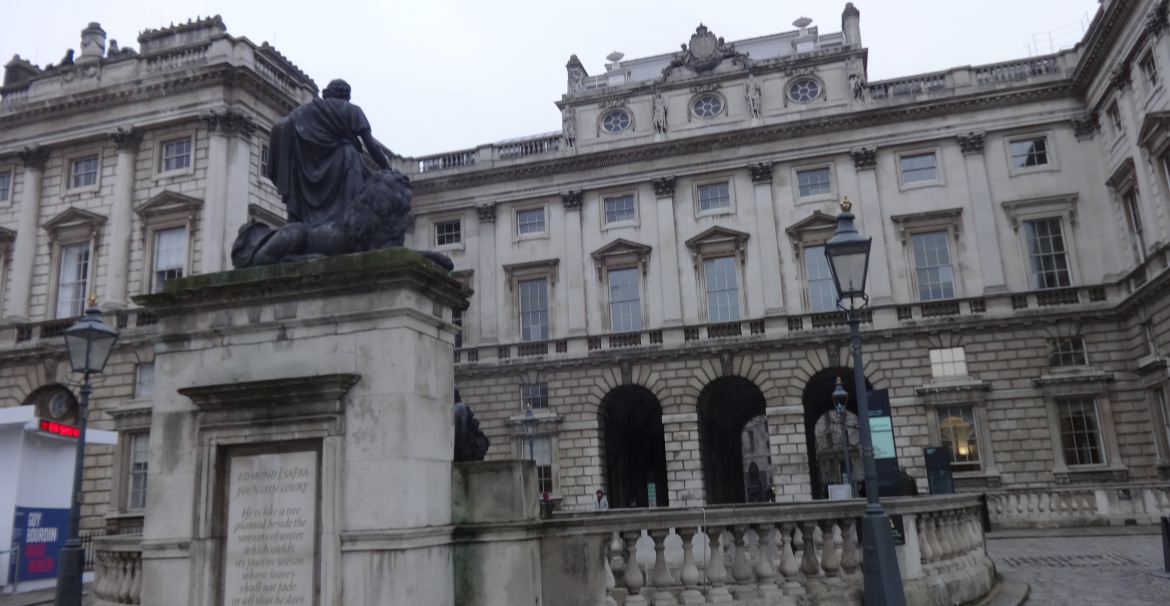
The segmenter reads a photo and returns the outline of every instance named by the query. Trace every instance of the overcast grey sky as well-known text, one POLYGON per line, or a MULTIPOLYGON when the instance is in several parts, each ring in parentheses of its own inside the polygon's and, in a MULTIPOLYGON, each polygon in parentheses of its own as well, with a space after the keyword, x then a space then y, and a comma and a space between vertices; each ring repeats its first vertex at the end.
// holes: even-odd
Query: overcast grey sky
MULTIPOLYGON (((41 65, 58 62, 68 48, 79 49, 80 32, 90 20, 100 22, 109 37, 136 48, 139 31, 210 14, 221 14, 231 35, 272 43, 323 87, 331 78, 346 78, 354 87, 354 101, 365 109, 377 137, 398 154, 418 156, 560 129, 560 118, 554 103, 565 92, 565 62, 576 53, 591 74, 602 73, 606 55, 617 49, 630 59, 676 51, 700 22, 729 41, 792 30, 791 22, 805 15, 824 33, 839 31, 844 0, 781 0, 731 1, 693 0, 560 3, 547 0, 429 0, 405 2, 390 0, 288 0, 284 3, 249 0, 103 0, 48 0, 33 2, 11 0, 0 23, 0 58, 17 53, 41 65)), ((869 50, 869 80, 874 81, 961 66, 998 62, 1049 52, 1050 46, 1073 46, 1098 8, 1098 0, 857 0, 864 44, 869 50), (1039 43, 1029 49, 1033 34, 1039 43)))

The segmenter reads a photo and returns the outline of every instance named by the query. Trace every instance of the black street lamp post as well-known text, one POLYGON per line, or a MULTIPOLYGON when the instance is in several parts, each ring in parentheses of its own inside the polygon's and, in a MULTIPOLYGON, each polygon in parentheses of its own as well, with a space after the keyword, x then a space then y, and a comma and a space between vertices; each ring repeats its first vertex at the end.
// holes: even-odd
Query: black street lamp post
POLYGON ((864 374, 860 330, 860 311, 869 305, 865 290, 869 258, 872 239, 858 234, 849 202, 846 197, 842 202, 835 235, 823 246, 838 295, 838 306, 846 312, 851 334, 851 342, 864 470, 865 489, 867 501, 861 527, 863 542, 864 603, 868 606, 905 606, 905 598, 890 520, 880 505, 864 374))
POLYGON ((72 370, 84 373, 77 416, 79 433, 77 439, 71 508, 69 522, 69 536, 59 555, 57 584, 55 598, 55 606, 82 606, 82 580, 84 554, 79 535, 80 513, 88 402, 92 389, 89 380, 90 373, 101 374, 118 337, 117 331, 103 324, 95 299, 92 295, 84 319, 64 331, 64 336, 72 370))
POLYGON ((841 427, 841 437, 843 456, 843 483, 850 487, 850 497, 856 496, 855 495, 849 450, 847 419, 845 412, 848 395, 844 389, 840 377, 838 377, 832 397, 834 403, 838 414, 841 427))

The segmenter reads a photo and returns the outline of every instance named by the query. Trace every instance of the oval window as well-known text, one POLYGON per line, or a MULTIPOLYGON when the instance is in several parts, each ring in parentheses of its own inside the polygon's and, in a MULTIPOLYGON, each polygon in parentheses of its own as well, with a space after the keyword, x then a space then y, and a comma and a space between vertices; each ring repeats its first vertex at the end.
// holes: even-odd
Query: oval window
POLYGON ((695 115, 702 118, 710 118, 719 114, 722 110, 722 99, 715 95, 704 95, 694 100, 692 104, 692 110, 695 115))
POLYGON ((617 133, 623 131, 629 127, 631 123, 630 115, 624 110, 614 110, 605 115, 602 119, 602 129, 609 133, 617 133))
POLYGON ((802 78, 792 83, 789 88, 789 95, 792 100, 801 103, 807 103, 812 101, 819 96, 820 91, 818 82, 812 79, 806 78, 802 78))

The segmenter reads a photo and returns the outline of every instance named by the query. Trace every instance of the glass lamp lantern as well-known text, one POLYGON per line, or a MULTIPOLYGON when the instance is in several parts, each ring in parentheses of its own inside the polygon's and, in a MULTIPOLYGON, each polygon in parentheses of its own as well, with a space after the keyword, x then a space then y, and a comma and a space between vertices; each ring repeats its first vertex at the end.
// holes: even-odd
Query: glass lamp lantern
POLYGON ((854 224, 854 216, 851 210, 851 204, 846 196, 842 202, 835 235, 823 246, 838 295, 838 305, 848 311, 864 308, 868 305, 868 298, 865 293, 869 259, 872 241, 872 237, 864 237, 859 234, 854 224))
POLYGON ((99 374, 103 371, 118 337, 118 332, 102 322, 100 310, 91 296, 90 306, 86 310, 84 318, 64 331, 64 336, 72 370, 76 372, 91 374, 99 374))

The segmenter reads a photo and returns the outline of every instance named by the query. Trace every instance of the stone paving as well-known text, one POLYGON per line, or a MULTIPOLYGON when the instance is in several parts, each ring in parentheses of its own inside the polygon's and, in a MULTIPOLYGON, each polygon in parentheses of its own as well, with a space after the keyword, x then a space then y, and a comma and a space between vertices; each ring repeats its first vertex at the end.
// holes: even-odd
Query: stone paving
POLYGON ((1151 575, 1148 571, 1163 570, 1161 537, 1148 530, 1141 534, 1105 535, 1085 529, 1072 536, 1055 536, 1044 533, 1030 536, 1002 536, 988 535, 988 551, 1003 576, 1024 581, 1030 585, 1030 596, 1025 604, 1040 606, 1086 605, 1095 606, 1170 606, 1170 579, 1151 575))

